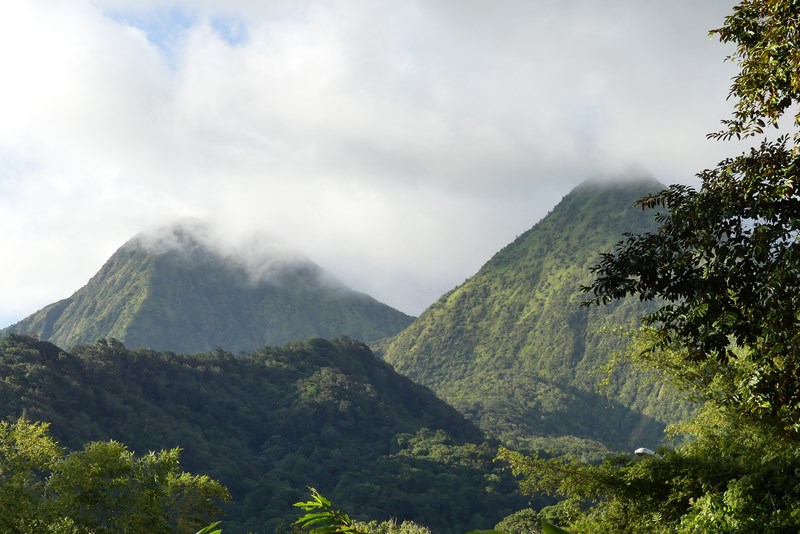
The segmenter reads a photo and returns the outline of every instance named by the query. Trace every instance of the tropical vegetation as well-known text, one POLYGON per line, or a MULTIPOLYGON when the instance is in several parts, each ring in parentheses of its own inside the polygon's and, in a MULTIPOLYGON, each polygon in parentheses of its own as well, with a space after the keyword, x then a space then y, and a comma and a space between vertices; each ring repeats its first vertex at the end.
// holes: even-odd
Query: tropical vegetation
POLYGON ((95 532, 218 532, 222 516, 225 532, 309 530, 319 532, 443 533, 492 528, 507 533, 560 531, 554 523, 575 532, 800 532, 800 117, 800 6, 796 0, 742 0, 713 35, 735 47, 730 59, 740 67, 731 89, 735 111, 712 138, 758 140, 752 148, 700 174, 700 188, 677 185, 652 193, 652 181, 616 186, 589 184, 570 194, 549 217, 495 256, 474 278, 446 295, 404 334, 379 344, 387 360, 437 390, 471 418, 523 452, 498 446, 462 415, 379 360, 365 344, 346 338, 309 340, 235 355, 220 348, 193 356, 128 347, 113 338, 65 349, 30 336, 11 333, 0 341, 0 531, 75 534, 95 532), (669 391, 676 391, 696 408, 689 419, 670 425, 671 445, 607 455, 608 448, 631 445, 620 434, 653 423, 640 439, 667 422, 650 401, 657 398, 673 415, 690 413, 669 391), (603 375, 597 326, 611 315, 630 326, 643 316, 645 325, 632 331, 623 366, 603 375), (588 299, 582 309, 570 283, 583 280, 590 250, 605 244, 611 229, 631 231, 627 195, 641 186, 641 224, 601 258, 583 285, 588 299), (544 448, 582 448, 584 454, 554 455, 544 448), (509 465, 528 503, 499 465, 509 465), (354 512, 353 517, 333 506, 324 493, 354 512), (597 429, 612 422, 615 439, 597 429), (599 198, 613 210, 595 213, 599 198), (563 408, 574 400, 585 414, 563 408), (299 499, 300 518, 290 510, 299 499))
POLYGON ((691 437, 680 445, 637 460, 624 456, 611 457, 599 465, 589 465, 567 457, 545 459, 502 450, 501 455, 522 479, 522 491, 533 494, 547 493, 563 499, 558 505, 542 512, 559 514, 564 523, 581 532, 604 532, 623 529, 627 532, 795 532, 800 531, 800 240, 800 112, 800 57, 797 52, 800 29, 800 5, 791 0, 743 0, 712 34, 736 47, 730 58, 740 67, 730 91, 736 105, 731 119, 723 121, 724 129, 710 136, 722 140, 763 136, 758 145, 700 174, 701 188, 676 185, 640 200, 640 207, 655 211, 659 227, 653 232, 629 236, 595 268, 596 279, 586 287, 593 303, 606 303, 632 295, 657 304, 632 350, 633 358, 655 369, 704 407, 696 417, 674 429, 691 437), (768 127, 777 128, 777 137, 767 136, 768 127))
POLYGON ((12 423, 0 421, 0 532, 68 534, 115 534, 123 532, 194 533, 222 512, 221 504, 229 499, 228 491, 218 482, 204 475, 193 475, 180 469, 178 448, 137 456, 121 443, 113 441, 88 443, 79 451, 67 452, 50 436, 46 423, 31 423, 22 417, 12 423))
POLYGON ((304 495, 306 486, 316 487, 357 514, 358 519, 416 521, 442 532, 458 532, 470 526, 487 527, 526 504, 510 475, 493 462, 497 444, 427 390, 396 373, 361 343, 344 338, 331 341, 313 339, 280 347, 267 347, 239 357, 221 350, 191 356, 143 349, 130 350, 113 338, 65 351, 48 342, 15 333, 0 340, 0 419, 49 422, 49 431, 67 450, 78 451, 87 443, 117 441, 139 454, 181 447, 181 465, 193 473, 202 473, 222 482, 230 491, 232 500, 221 517, 225 533, 287 531, 296 517, 291 505, 304 495))
POLYGON ((641 316, 653 310, 652 305, 632 298, 605 308, 582 308, 580 286, 592 282, 591 268, 603 252, 609 252, 624 232, 644 232, 656 228, 652 216, 633 205, 637 199, 664 187, 652 177, 641 176, 622 181, 589 180, 569 193, 545 218, 497 253, 476 274, 432 304, 409 328, 378 346, 377 352, 400 372, 429 388, 507 446, 519 449, 565 451, 595 459, 613 451, 660 443, 666 423, 679 420, 691 410, 667 389, 631 367, 604 371, 610 354, 625 345, 610 332, 612 325, 637 326, 641 316))

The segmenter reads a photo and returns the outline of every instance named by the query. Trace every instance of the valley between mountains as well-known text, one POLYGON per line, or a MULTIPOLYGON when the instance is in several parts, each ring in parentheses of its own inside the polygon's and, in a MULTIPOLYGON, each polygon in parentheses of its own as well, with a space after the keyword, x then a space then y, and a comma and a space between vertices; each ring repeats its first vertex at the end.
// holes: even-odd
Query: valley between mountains
POLYGON ((48 422, 53 436, 71 450, 93 440, 119 440, 138 453, 180 446, 184 468, 212 476, 227 486, 233 498, 223 522, 224 532, 287 532, 297 513, 292 507, 312 486, 360 518, 411 520, 443 533, 491 528, 505 517, 531 504, 502 465, 493 461, 498 445, 525 451, 568 453, 589 460, 642 446, 657 447, 666 425, 685 417, 691 409, 662 384, 626 365, 608 366, 614 352, 624 349, 625 340, 614 328, 633 329, 652 307, 635 299, 604 307, 583 307, 581 287, 592 281, 591 267, 628 232, 641 233, 654 229, 652 214, 635 208, 634 201, 664 187, 651 177, 617 182, 589 181, 574 189, 543 219, 491 257, 477 273, 413 318, 343 284, 307 258, 281 252, 249 263, 212 245, 198 223, 185 223, 135 237, 121 247, 83 288, 0 332, 0 393, 4 420, 26 419, 48 422))

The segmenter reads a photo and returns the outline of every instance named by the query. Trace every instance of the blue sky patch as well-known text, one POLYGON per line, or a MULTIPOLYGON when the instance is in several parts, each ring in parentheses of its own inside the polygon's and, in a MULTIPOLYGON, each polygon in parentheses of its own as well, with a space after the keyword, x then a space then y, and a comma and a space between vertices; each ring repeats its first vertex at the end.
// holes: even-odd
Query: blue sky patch
POLYGON ((243 20, 237 17, 220 16, 212 18, 210 24, 212 29, 226 42, 231 46, 235 46, 246 43, 248 37, 247 28, 243 20))
POLYGON ((145 34, 149 42, 153 44, 162 54, 169 65, 173 66, 179 49, 185 37, 186 32, 200 20, 199 16, 194 11, 178 8, 171 8, 135 13, 107 12, 106 16, 117 22, 139 29, 145 34))

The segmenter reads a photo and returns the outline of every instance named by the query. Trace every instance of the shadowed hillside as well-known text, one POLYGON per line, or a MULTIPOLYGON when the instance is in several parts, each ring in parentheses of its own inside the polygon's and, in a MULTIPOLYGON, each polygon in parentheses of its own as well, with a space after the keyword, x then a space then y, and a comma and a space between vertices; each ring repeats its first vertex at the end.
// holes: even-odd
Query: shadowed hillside
POLYGON ((129 350, 114 339, 63 351, 53 344, 13 334, 0 341, 0 418, 7 420, 23 415, 31 420, 49 422, 54 437, 73 450, 92 440, 118 439, 140 453, 180 446, 183 467, 193 472, 207 474, 229 486, 234 500, 224 526, 225 533, 268 532, 287 528, 298 512, 291 505, 307 496, 307 486, 314 486, 341 506, 366 519, 409 519, 431 526, 438 532, 463 532, 469 528, 490 528, 497 520, 526 504, 513 481, 492 463, 497 445, 485 442, 483 433, 427 390, 394 372, 363 344, 347 339, 313 339, 280 347, 260 349, 241 357, 221 350, 190 356, 141 349, 129 350))

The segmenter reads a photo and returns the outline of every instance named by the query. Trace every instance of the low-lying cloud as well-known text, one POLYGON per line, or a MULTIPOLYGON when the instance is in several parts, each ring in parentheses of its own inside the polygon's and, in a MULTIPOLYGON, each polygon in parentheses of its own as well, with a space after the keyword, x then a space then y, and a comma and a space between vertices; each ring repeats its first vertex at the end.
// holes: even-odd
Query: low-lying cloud
POLYGON ((0 323, 9 323, 79 288, 122 243, 143 229, 184 216, 208 219, 230 237, 263 231, 299 250, 349 285, 413 315, 472 273, 496 251, 540 219, 574 185, 609 168, 635 161, 664 182, 690 182, 694 173, 713 165, 730 150, 703 137, 724 117, 731 67, 722 63, 727 49, 706 37, 707 30, 720 24, 732 2, 557 1, 441 2, 78 0, 74 2, 11 0, 0 7, 0 62, 5 76, 0 88, 0 230, 6 260, 0 267, 0 323))
POLYGON ((223 228, 195 218, 184 218, 140 232, 124 246, 137 251, 141 249, 154 256, 168 255, 188 265, 198 262, 209 262, 214 266, 224 266, 242 275, 242 283, 255 286, 266 283, 280 286, 286 280, 296 284, 299 272, 307 281, 335 288, 343 288, 342 283, 300 252, 275 237, 253 228, 249 232, 233 233, 225 232, 223 228))

